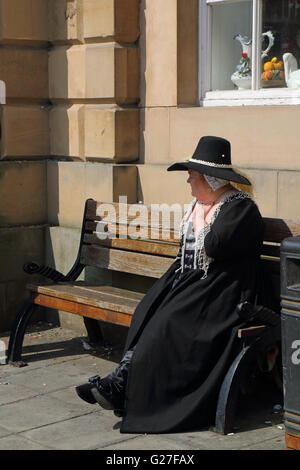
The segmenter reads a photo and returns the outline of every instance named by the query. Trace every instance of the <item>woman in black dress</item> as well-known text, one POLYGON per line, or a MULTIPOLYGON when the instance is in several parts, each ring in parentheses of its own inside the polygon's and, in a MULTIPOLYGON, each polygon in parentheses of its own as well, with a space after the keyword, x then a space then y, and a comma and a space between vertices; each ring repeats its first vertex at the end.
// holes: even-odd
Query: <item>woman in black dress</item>
POLYGON ((165 274, 151 288, 137 307, 133 316, 126 343, 124 356, 118 368, 105 378, 97 376, 90 378, 88 383, 76 387, 77 394, 88 403, 98 403, 104 408, 114 410, 117 415, 122 416, 121 433, 160 433, 190 431, 212 424, 214 420, 219 390, 225 375, 234 357, 236 333, 243 323, 239 317, 236 307, 242 301, 266 305, 267 301, 263 296, 262 279, 259 256, 264 232, 263 221, 256 205, 249 195, 234 188, 229 181, 250 185, 249 180, 232 170, 230 143, 223 138, 208 136, 201 138, 193 155, 188 161, 171 165, 169 171, 184 170, 189 172, 188 180, 194 199, 184 216, 181 226, 181 244, 178 256, 165 274))

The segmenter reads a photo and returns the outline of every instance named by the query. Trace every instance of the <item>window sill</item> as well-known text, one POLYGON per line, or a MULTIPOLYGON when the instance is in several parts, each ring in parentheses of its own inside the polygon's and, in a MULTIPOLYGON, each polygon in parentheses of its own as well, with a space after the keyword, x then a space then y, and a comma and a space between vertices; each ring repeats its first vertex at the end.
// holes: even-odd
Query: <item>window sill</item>
POLYGON ((247 90, 210 91, 206 93, 204 98, 200 100, 200 105, 204 107, 221 106, 253 106, 282 105, 280 106, 289 105, 300 105, 300 89, 282 88, 275 88, 271 89, 247 90))

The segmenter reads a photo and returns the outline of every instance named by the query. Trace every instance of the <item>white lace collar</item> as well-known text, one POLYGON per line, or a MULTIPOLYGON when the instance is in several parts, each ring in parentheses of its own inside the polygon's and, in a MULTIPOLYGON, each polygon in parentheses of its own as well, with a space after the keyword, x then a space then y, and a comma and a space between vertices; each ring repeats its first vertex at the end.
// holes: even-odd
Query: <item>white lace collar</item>
MULTIPOLYGON (((238 192, 234 191, 234 192, 223 196, 218 203, 215 208, 210 221, 208 225, 202 227, 199 232, 196 238, 195 246, 194 265, 194 269, 200 269, 204 271, 202 279, 207 277, 207 273, 210 265, 214 258, 210 258, 206 253, 204 244, 204 240, 206 236, 210 231, 212 225, 216 219, 223 205, 224 204, 237 199, 243 199, 247 198, 252 199, 250 195, 246 193, 239 191, 238 192)), ((184 265, 184 261, 186 245, 186 239, 188 227, 188 223, 187 222, 197 200, 196 197, 189 206, 183 217, 180 228, 180 236, 182 241, 181 260, 181 272, 183 271, 184 265)))

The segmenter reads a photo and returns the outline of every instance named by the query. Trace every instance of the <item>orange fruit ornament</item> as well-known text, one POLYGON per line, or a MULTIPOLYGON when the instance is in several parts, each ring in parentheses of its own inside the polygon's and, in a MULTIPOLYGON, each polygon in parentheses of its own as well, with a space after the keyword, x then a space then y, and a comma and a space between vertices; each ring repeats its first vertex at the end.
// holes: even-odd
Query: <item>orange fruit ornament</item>
POLYGON ((278 61, 278 62, 274 64, 274 68, 277 70, 283 70, 284 68, 284 66, 283 61, 278 61))
POLYGON ((270 60, 268 63, 267 61, 264 65, 264 71, 272 71, 274 67, 274 62, 273 64, 270 60))
POLYGON ((279 75, 281 80, 285 80, 285 75, 284 71, 281 70, 279 75))
POLYGON ((273 74, 272 70, 269 70, 262 73, 262 79, 265 80, 271 80, 273 78, 274 72, 273 74))

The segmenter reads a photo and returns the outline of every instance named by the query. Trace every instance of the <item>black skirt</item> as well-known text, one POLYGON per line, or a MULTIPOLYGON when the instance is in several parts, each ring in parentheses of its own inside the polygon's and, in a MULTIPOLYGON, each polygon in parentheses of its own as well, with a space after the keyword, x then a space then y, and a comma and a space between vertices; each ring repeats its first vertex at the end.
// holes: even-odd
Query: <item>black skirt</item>
POLYGON ((237 333, 237 329, 243 326, 236 311, 237 304, 246 300, 268 305, 269 299, 265 295, 259 257, 264 229, 262 219, 257 207, 251 199, 234 199, 224 204, 205 239, 205 248, 208 255, 214 259, 210 266, 206 278, 200 269, 186 269, 180 276, 180 282, 174 282, 178 276, 179 260, 175 261, 165 274, 153 285, 138 306, 134 314, 124 352, 136 345, 129 369, 125 403, 125 412, 120 431, 124 433, 156 433, 179 432, 199 429, 214 422, 219 390, 225 375, 234 357, 237 333))

